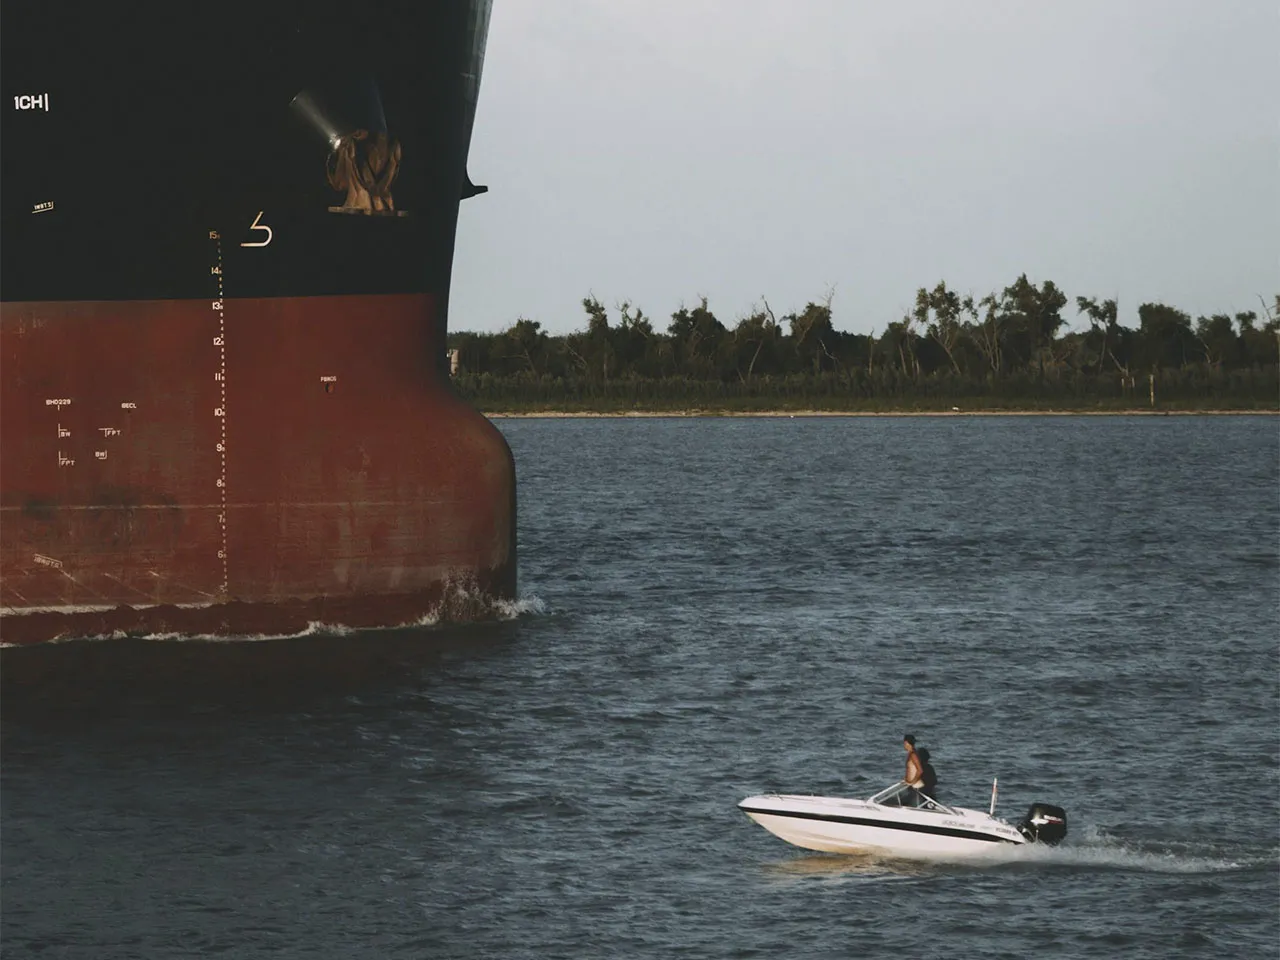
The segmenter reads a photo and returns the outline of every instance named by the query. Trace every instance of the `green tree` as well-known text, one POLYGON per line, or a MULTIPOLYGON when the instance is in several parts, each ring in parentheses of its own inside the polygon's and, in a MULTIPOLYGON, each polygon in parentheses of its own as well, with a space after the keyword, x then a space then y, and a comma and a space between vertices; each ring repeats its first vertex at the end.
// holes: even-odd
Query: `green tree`
POLYGON ((707 298, 701 296, 699 305, 692 310, 682 307, 672 315, 668 330, 673 342, 673 347, 678 365, 684 376, 718 378, 721 351, 728 332, 724 326, 709 309, 707 298))
POLYGON ((540 373, 539 367, 545 362, 547 350, 548 336, 542 331, 540 322, 521 317, 503 334, 511 346, 508 356, 522 358, 529 372, 536 376, 540 373))
POLYGON ((1092 339, 1100 339, 1097 355, 1097 373, 1101 374, 1104 362, 1109 357, 1118 369, 1120 365, 1110 351, 1110 344, 1115 341, 1118 325, 1118 308, 1116 299, 1108 299, 1099 303, 1096 299, 1077 296, 1076 302, 1079 312, 1086 315, 1091 327, 1092 339))
POLYGON ((1066 322, 1060 312, 1067 302, 1067 296, 1051 281, 1046 281, 1039 287, 1029 281, 1024 272, 1002 293, 999 301, 1005 335, 1004 354, 1016 353, 1018 361, 1027 365, 1037 361, 1042 378, 1044 374, 1045 360, 1052 358, 1051 344, 1059 328, 1066 322))
POLYGON ((976 321, 976 307, 972 296, 961 297, 955 292, 948 289, 944 281, 940 281, 931 292, 923 288, 918 288, 913 319, 928 332, 928 336, 942 349, 956 376, 963 375, 958 356, 961 343, 966 333, 966 317, 976 321))
POLYGON ((1276 363, 1280 356, 1278 336, 1280 332, 1280 295, 1277 295, 1275 309, 1271 309, 1264 301, 1263 306, 1268 318, 1260 330, 1257 326, 1258 314, 1254 311, 1238 312, 1235 318, 1240 330, 1240 340, 1244 362, 1256 366, 1276 363))
POLYGON ((998 377, 1005 371, 1004 343, 1005 337, 1005 315, 1001 310, 999 297, 993 293, 983 297, 979 304, 984 310, 982 321, 975 323, 971 332, 971 338, 986 362, 991 379, 998 377))
POLYGON ((831 301, 833 295, 829 293, 822 304, 809 302, 802 311, 784 318, 789 322, 791 342, 801 368, 810 367, 814 373, 821 373, 825 368, 835 369, 838 363, 830 348, 836 339, 832 321, 831 301))
POLYGON ((1232 318, 1226 314, 1215 314, 1209 317, 1202 316, 1197 319, 1195 333, 1203 352, 1205 362, 1212 367, 1220 367, 1225 362, 1233 362, 1238 352, 1238 338, 1233 325, 1232 318))
POLYGON ((1140 333, 1142 341, 1142 358, 1145 365, 1153 369, 1182 367, 1191 359, 1195 357, 1197 344, 1191 329, 1191 318, 1184 311, 1159 303, 1144 303, 1139 306, 1140 333))
POLYGON ((758 369, 763 373, 768 374, 780 372, 778 352, 783 336, 782 330, 767 301, 762 297, 762 306, 740 319, 733 332, 735 347, 735 364, 740 380, 750 382, 758 369))
POLYGON ((831 295, 779 320, 766 299, 727 331, 705 301, 673 313, 668 334, 659 333, 641 309, 624 300, 616 324, 595 296, 584 297, 585 329, 551 338, 537 322, 522 317, 499 334, 450 332, 448 346, 461 351, 462 365, 453 388, 487 409, 597 409, 812 406, 827 409, 907 405, 931 408, 957 401, 998 406, 1133 404, 1146 396, 1129 371, 1142 363, 1160 375, 1163 402, 1275 408, 1280 388, 1280 301, 1262 303, 1263 321, 1256 311, 1200 316, 1193 326, 1187 313, 1159 303, 1141 305, 1138 331, 1120 325, 1115 301, 1077 296, 1074 304, 1090 322, 1087 332, 1063 332, 1060 311, 1066 297, 1051 283, 1034 286, 1025 277, 976 303, 952 291, 944 282, 917 291, 913 310, 877 337, 842 333, 832 326, 831 295), (1120 391, 1102 373, 1110 365, 1120 374, 1120 391))
POLYGON ((633 307, 629 301, 623 301, 618 307, 620 317, 618 327, 612 333, 615 354, 623 372, 630 375, 653 376, 660 374, 660 365, 652 323, 639 307, 633 307))
POLYGON ((606 308, 592 294, 581 300, 588 319, 586 332, 568 345, 571 353, 589 379, 594 379, 598 373, 600 382, 608 381, 615 362, 613 339, 606 308))
POLYGON ((914 329, 915 319, 911 314, 905 314, 900 321, 889 323, 880 340, 882 354, 888 357, 891 365, 896 356, 898 369, 904 376, 917 380, 921 373, 917 347, 918 337, 914 329))

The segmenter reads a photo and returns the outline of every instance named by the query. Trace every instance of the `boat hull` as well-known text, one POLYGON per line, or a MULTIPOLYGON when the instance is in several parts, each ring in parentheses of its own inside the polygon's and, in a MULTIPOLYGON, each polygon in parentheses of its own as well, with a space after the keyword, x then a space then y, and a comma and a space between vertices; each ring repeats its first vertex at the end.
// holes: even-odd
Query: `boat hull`
POLYGON ((490 8, 487 0, 373 0, 355 18, 341 8, 288 1, 233 3, 195 29, 172 5, 145 1, 130 19, 107 7, 18 0, 6 5, 2 39, 6 142, 27 147, 5 151, 0 309, 0 641, 9 644, 116 634, 276 635, 310 626, 391 627, 442 615, 480 615, 516 592, 515 470, 500 431, 451 393, 445 363, 448 296, 459 200, 475 192, 465 171, 490 8))
POLYGON ((862 801, 795 796, 791 797, 752 797, 738 804, 744 813, 775 836, 803 849, 840 854, 874 853, 912 858, 960 858, 981 857, 1026 842, 1013 828, 999 823, 993 830, 969 816, 954 817, 930 811, 901 808, 888 813, 862 801))
POLYGON ((430 297, 408 296, 227 300, 216 318, 205 301, 3 304, 0 349, 5 365, 0 412, 5 448, 0 474, 4 535, 0 550, 0 589, 5 643, 123 632, 288 633, 315 621, 352 626, 396 625, 434 614, 449 591, 508 596, 514 592, 514 470, 508 447, 491 423, 453 397, 432 369, 430 297), (181 358, 183 362, 135 362, 140 357, 181 358), (212 344, 222 330, 226 352, 212 344))

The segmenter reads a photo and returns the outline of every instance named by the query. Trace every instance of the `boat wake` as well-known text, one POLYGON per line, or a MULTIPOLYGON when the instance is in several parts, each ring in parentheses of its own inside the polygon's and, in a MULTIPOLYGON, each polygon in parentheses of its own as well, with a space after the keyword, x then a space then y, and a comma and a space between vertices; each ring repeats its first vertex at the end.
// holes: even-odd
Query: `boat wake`
POLYGON ((814 854, 772 863, 769 869, 790 877, 823 875, 837 877, 875 877, 884 879, 934 876, 961 871, 1047 870, 1124 872, 1185 875, 1208 875, 1274 867, 1280 860, 1280 849, 1258 850, 1205 843, 1133 842, 1112 837, 1101 828, 1091 824, 1080 829, 1079 835, 1058 846, 1032 844, 996 848, 979 856, 906 859, 871 853, 850 855, 814 854))
POLYGON ((1280 857, 1280 850, 1250 850, 1206 843, 1146 842, 1128 841, 1113 837, 1095 824, 1083 828, 1077 838, 1055 848, 1032 844, 1002 852, 996 866, 1021 865, 1078 870, 1095 870, 1173 874, 1211 874, 1250 869, 1265 865, 1274 865, 1280 857))

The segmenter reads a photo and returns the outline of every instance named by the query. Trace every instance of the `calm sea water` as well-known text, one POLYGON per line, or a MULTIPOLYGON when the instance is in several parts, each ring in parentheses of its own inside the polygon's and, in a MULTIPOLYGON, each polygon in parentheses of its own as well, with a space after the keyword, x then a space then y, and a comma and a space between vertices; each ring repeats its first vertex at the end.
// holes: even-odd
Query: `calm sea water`
POLYGON ((1079 958, 1278 957, 1280 946, 1280 432, 1276 418, 1014 418, 502 421, 519 466, 522 601, 497 625, 234 643, 141 641, 5 651, 1 928, 5 957, 783 957, 917 956, 1079 958), (738 799, 765 791, 868 795, 900 774, 904 730, 931 746, 945 799, 982 807, 998 774, 1003 813, 1016 819, 1034 799, 1066 806, 1072 828, 1066 845, 981 866, 812 855, 775 839, 736 810, 738 799))

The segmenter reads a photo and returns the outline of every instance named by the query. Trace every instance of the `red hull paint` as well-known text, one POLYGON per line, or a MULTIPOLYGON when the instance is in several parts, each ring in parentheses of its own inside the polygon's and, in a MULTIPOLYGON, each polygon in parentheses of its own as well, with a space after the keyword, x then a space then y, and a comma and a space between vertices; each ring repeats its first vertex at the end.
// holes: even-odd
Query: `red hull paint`
POLYGON ((0 431, 4 439, 0 488, 0 642, 21 643, 118 632, 232 635, 294 633, 315 621, 352 626, 394 626, 434 614, 453 586, 501 597, 515 593, 515 476, 510 451, 497 428, 453 396, 439 376, 436 303, 425 294, 237 300, 161 301, 6 303, 0 306, 0 431))

